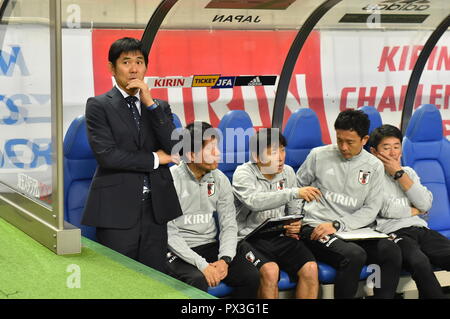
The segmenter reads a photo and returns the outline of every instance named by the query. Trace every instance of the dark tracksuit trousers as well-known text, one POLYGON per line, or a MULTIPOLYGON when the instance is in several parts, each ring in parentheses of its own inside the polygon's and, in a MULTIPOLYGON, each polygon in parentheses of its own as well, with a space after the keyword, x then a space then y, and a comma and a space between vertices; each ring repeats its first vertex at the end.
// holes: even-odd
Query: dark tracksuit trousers
POLYGON ((379 285, 374 287, 374 297, 382 299, 390 299, 394 298, 400 275, 402 263, 402 258, 400 249, 394 242, 387 239, 375 240, 345 241, 331 235, 329 240, 325 242, 310 239, 311 234, 315 228, 308 226, 303 226, 301 230, 301 237, 306 243, 318 261, 326 263, 333 267, 337 270, 334 289, 334 297, 337 299, 343 299, 354 298, 356 294, 361 271, 364 265, 369 264, 375 264, 379 266, 381 271, 380 281, 379 285))
POLYGON ((410 272, 412 277, 415 281, 419 291, 419 297, 426 299, 436 299, 445 298, 440 285, 433 271, 433 265, 448 271, 450 270, 450 240, 436 231, 423 227, 418 227, 412 226, 395 231, 395 241, 401 249, 403 258, 403 267, 410 272))
MULTIPOLYGON (((257 293, 259 286, 259 270, 253 265, 251 261, 247 260, 246 255, 252 248, 245 243, 241 243, 237 248, 237 252, 228 269, 228 275, 223 280, 224 283, 234 288, 230 298, 241 299, 256 299, 257 293)), ((184 261, 176 255, 169 255, 167 259, 167 265, 170 275, 188 284, 206 292, 208 289, 208 284, 204 275, 197 267, 184 261)), ((216 242, 192 248, 195 252, 203 257, 210 263, 217 261, 219 252, 219 242, 216 242)))

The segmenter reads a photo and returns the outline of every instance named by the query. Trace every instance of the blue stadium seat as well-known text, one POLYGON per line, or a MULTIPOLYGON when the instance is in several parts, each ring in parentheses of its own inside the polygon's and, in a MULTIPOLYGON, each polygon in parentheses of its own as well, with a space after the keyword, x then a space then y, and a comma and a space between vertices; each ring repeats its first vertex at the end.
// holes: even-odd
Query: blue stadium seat
POLYGON ((439 232, 450 239, 450 205, 449 201, 450 195, 450 143, 443 135, 443 127, 441 115, 438 109, 433 104, 424 104, 417 109, 413 114, 407 128, 403 143, 403 164, 412 167, 417 173, 421 179, 421 183, 429 189, 433 194, 433 204, 429 214, 428 224, 430 228, 439 232))
MULTIPOLYGON (((320 284, 333 284, 335 281, 336 273, 336 269, 327 264, 318 261, 319 279, 320 284)), ((279 290, 283 290, 294 289, 298 283, 291 281, 287 273, 281 270, 279 285, 278 283, 279 290)), ((372 272, 367 270, 367 266, 364 266, 361 271, 360 276, 360 280, 364 280, 368 278, 368 277, 372 272)))
POLYGON ((82 235, 95 241, 95 227, 81 225, 81 221, 84 208, 92 178, 94 174, 97 164, 92 151, 87 140, 86 123, 84 115, 81 115, 74 120, 68 129, 64 139, 64 201, 65 199, 64 208, 65 220, 77 227, 81 229, 82 235))
POLYGON ((370 121, 369 134, 376 128, 377 128, 383 125, 381 116, 379 112, 377 111, 375 107, 371 106, 362 106, 357 109, 362 111, 367 115, 368 115, 370 121))
POLYGON ((298 169, 304 161, 311 150, 315 147, 324 145, 322 141, 322 137, 319 119, 314 111, 309 108, 300 108, 291 115, 286 124, 283 134, 285 137, 287 142, 286 153, 286 163, 293 168, 296 173, 298 169))
POLYGON ((297 286, 297 282, 295 281, 291 281, 289 276, 286 272, 281 270, 280 273, 280 278, 278 283, 278 287, 279 291, 293 289, 297 286))
MULTIPOLYGON (((233 290, 233 288, 226 285, 225 283, 221 282, 218 286, 214 287, 209 287, 208 289, 208 293, 214 296, 219 298, 224 297, 230 295, 233 290)), ((280 278, 278 283, 278 287, 280 291, 292 289, 296 288, 297 282, 292 282, 289 277, 289 276, 286 272, 282 271, 280 271, 280 278)))
MULTIPOLYGON (((357 109, 360 110, 364 112, 364 113, 368 115, 370 121, 369 134, 370 135, 373 130, 383 125, 381 116, 379 112, 377 111, 375 107, 371 106, 363 106, 357 109)), ((370 147, 366 144, 364 147, 369 153, 370 151, 370 147)))
MULTIPOLYGON (((327 264, 320 262, 318 262, 319 272, 319 282, 322 284, 333 284, 335 281, 336 273, 336 269, 327 264)), ((360 280, 364 280, 368 278, 368 276, 373 272, 369 271, 368 272, 367 266, 364 266, 361 271, 360 276, 360 280)))
POLYGON ((226 297, 227 296, 231 294, 233 290, 233 288, 229 286, 222 282, 220 282, 218 286, 214 287, 209 287, 207 292, 212 295, 218 298, 226 297))
POLYGON ((220 142, 221 160, 219 164, 219 168, 231 181, 234 172, 237 166, 248 161, 250 157, 249 151, 250 149, 250 137, 254 135, 255 131, 253 128, 253 124, 249 116, 245 111, 239 110, 232 110, 225 115, 221 120, 218 127, 221 132, 223 137, 220 142), (232 130, 226 130, 228 129, 234 129, 232 130))

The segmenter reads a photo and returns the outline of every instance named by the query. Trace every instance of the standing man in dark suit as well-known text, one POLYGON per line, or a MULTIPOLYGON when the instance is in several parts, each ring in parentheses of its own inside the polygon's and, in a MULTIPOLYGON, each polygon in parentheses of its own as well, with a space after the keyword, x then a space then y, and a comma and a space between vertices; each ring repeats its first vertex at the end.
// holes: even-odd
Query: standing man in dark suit
POLYGON ((89 143, 98 162, 98 166, 92 182, 83 217, 83 224, 97 227, 97 239, 100 243, 153 268, 165 273, 165 259, 167 251, 167 222, 182 214, 170 171, 166 164, 179 161, 176 157, 170 155, 176 141, 170 139, 174 128, 170 106, 165 102, 154 98, 143 79, 147 69, 148 57, 142 49, 140 41, 132 38, 122 38, 112 44, 109 51, 109 68, 117 84, 107 93, 88 99, 86 107, 86 119, 89 143))

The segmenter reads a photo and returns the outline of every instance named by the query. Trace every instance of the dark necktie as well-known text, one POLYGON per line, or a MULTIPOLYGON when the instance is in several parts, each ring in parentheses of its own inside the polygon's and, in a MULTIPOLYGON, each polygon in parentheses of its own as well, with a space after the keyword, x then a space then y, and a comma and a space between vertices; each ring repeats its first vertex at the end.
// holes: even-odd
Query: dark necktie
POLYGON ((139 132, 140 128, 140 116, 139 112, 137 108, 136 102, 138 101, 138 98, 134 96, 129 96, 124 99, 127 101, 127 102, 132 113, 133 118, 139 132))
MULTIPOLYGON (((128 104, 132 114, 133 119, 137 127, 139 133, 140 129, 140 121, 141 117, 137 108, 136 102, 139 99, 135 96, 131 96, 131 95, 125 98, 125 99, 128 104)), ((149 191, 150 189, 150 183, 148 174, 144 174, 144 191, 146 191, 146 187, 149 191)))

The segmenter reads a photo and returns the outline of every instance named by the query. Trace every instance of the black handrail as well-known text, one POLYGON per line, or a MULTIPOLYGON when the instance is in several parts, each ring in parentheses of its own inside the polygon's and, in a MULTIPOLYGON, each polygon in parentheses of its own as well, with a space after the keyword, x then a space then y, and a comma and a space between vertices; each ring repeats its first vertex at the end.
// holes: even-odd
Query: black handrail
POLYGON ((0 23, 1 23, 4 13, 9 3, 9 0, 4 0, 0 8, 0 23))
POLYGON ((450 26, 450 15, 448 15, 437 27, 432 33, 426 42, 422 50, 421 51, 412 71, 406 92, 402 114, 400 127, 403 134, 405 134, 408 125, 413 112, 416 93, 420 80, 421 76, 426 64, 429 57, 438 41, 450 26))
POLYGON ((148 55, 150 51, 157 33, 163 21, 168 13, 172 8, 179 0, 163 0, 158 6, 150 18, 148 22, 145 30, 142 36, 141 41, 143 45, 144 52, 148 55))
MULTIPOLYGON (((11 4, 11 11, 14 8, 15 4, 15 2, 11 2, 8 0, 4 0, 0 8, 0 24, 7 24, 2 21, 5 15, 6 10, 9 4, 11 4)), ((5 30, 4 32, 0 32, 0 51, 3 47, 3 44, 6 32, 5 30)))

